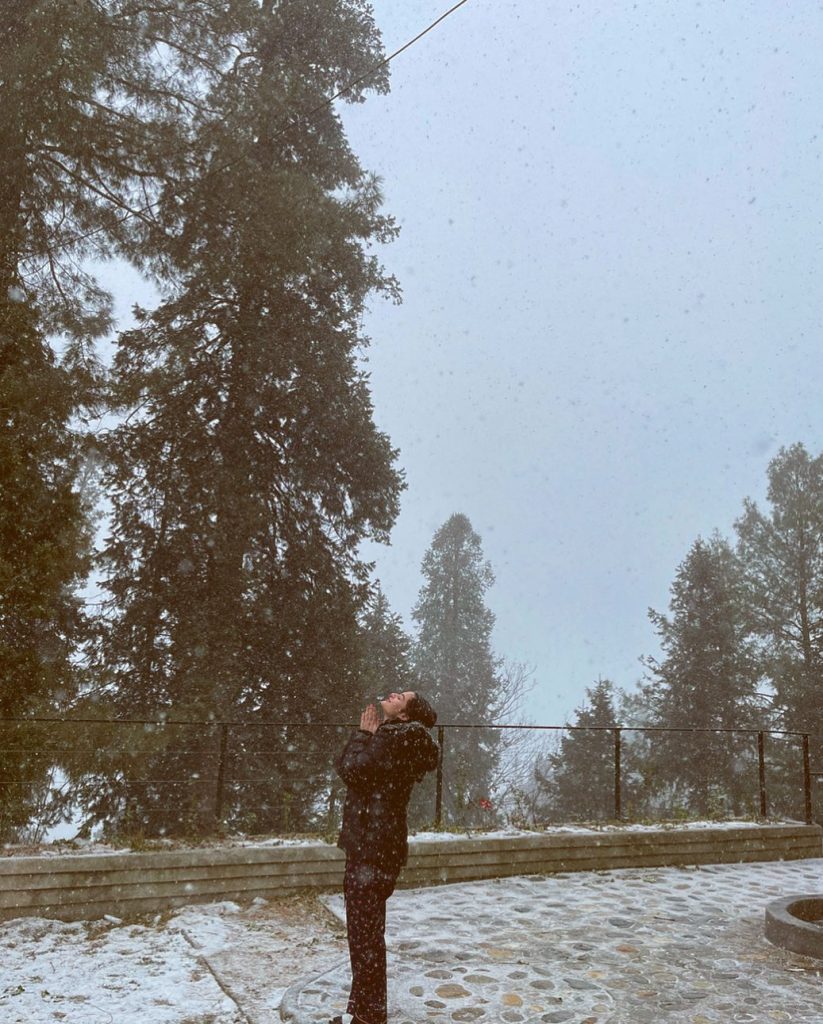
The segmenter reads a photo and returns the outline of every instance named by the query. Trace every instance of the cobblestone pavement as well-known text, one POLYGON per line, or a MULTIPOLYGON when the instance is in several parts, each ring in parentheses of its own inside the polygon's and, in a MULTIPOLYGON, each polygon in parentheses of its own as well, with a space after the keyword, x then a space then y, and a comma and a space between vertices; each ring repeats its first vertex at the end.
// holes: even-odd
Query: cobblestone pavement
MULTIPOLYGON (((773 899, 794 894, 823 892, 823 859, 679 868, 639 869, 503 879, 397 892, 388 903, 390 1021, 394 1024, 466 1022, 520 1024, 655 1024, 659 1021, 694 1024, 801 1022, 823 1024, 823 963, 772 947, 763 936, 764 907, 773 899)), ((296 1024, 323 1022, 344 1009, 349 980, 347 960, 318 977, 293 985, 282 1001, 281 1017, 296 1024)), ((342 897, 331 896, 324 901, 336 916, 344 918, 342 897)))

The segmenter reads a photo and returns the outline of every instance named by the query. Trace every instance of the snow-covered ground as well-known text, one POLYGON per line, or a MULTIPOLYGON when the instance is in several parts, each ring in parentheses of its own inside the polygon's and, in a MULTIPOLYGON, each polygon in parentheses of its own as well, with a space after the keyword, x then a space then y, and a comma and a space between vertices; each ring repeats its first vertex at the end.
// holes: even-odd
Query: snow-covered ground
POLYGON ((279 1021, 278 1007, 285 989, 306 973, 337 962, 345 953, 344 930, 315 899, 295 896, 268 903, 259 899, 245 908, 226 902, 190 907, 176 913, 134 923, 119 922, 116 918, 67 924, 38 918, 20 919, 0 925, 0 1021, 4 1024, 227 1024, 265 1023, 279 1021))
MULTIPOLYGON (((823 859, 685 868, 636 869, 496 880, 398 892, 388 906, 393 998, 399 1024, 426 1019, 483 1022, 553 1020, 592 1024, 669 1021, 708 1024, 787 1021, 823 1023, 823 965, 771 947, 762 936, 763 909, 769 900, 794 893, 823 892, 823 859)), ((0 1023, 15 1024, 272 1024, 280 1020, 278 1006, 289 988, 292 1008, 304 1006, 298 1021, 325 1021, 340 1009, 346 984, 344 928, 325 907, 340 913, 341 898, 301 895, 241 907, 227 902, 194 907, 134 923, 114 919, 70 924, 25 918, 0 925, 0 1023), (327 980, 300 987, 298 980, 320 975, 327 980)))

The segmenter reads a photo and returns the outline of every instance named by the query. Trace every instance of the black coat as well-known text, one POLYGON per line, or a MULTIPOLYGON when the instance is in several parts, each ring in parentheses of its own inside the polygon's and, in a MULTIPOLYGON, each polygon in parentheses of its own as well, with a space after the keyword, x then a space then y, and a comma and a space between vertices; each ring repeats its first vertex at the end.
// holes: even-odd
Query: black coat
POLYGON ((439 749, 424 726, 417 722, 384 722, 374 734, 360 730, 353 734, 335 764, 338 773, 347 786, 342 825, 338 846, 345 850, 349 859, 372 863, 388 871, 398 871, 407 860, 407 807, 413 786, 438 765, 439 749))

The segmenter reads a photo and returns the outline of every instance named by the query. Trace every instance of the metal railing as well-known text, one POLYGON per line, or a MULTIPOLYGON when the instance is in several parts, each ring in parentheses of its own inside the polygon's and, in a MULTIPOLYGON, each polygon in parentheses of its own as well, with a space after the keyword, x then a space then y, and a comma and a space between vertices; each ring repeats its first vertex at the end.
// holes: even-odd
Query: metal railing
MULTIPOLYGON (((356 728, 355 723, 319 722, 180 719, 125 719, 33 717, 24 719, 0 718, 0 799, 15 787, 44 786, 43 772, 37 770, 38 758, 47 770, 49 784, 53 785, 55 772, 85 753, 104 754, 97 770, 105 773, 107 747, 76 741, 86 728, 139 729, 151 734, 167 736, 171 730, 198 730, 198 734, 190 734, 185 746, 165 746, 161 752, 167 755, 196 755, 202 768, 185 776, 141 777, 139 772, 131 775, 145 785, 160 786, 211 785, 211 816, 216 829, 223 822, 227 793, 240 787, 265 784, 272 776, 243 774, 232 761, 233 752, 240 758, 250 748, 255 755, 283 754, 290 730, 335 730, 337 745, 342 746, 341 730, 356 728), (40 749, 32 748, 31 740, 14 746, 13 729, 29 730, 41 726, 58 733, 40 749), (274 746, 260 745, 258 731, 262 729, 275 731, 284 738, 274 746), (7 774, 17 752, 19 762, 26 764, 28 777, 14 777, 7 774), (203 730, 208 730, 208 742, 203 743, 203 730), (208 774, 202 770, 205 765, 212 769, 208 774)), ((463 731, 480 730, 521 732, 600 733, 611 737, 611 760, 613 779, 611 801, 612 819, 623 820, 625 802, 624 733, 637 733, 652 737, 656 734, 725 735, 756 740, 757 762, 757 807, 760 818, 768 818, 770 800, 767 785, 766 737, 781 737, 801 742, 803 819, 810 825, 814 819, 812 779, 823 777, 823 772, 811 769, 810 742, 814 734, 771 729, 738 729, 674 728, 643 726, 582 726, 517 724, 445 723, 436 727, 440 751, 435 779, 433 824, 442 828, 450 744, 447 734, 456 737, 463 731)), ((111 746, 112 763, 130 756, 126 741, 111 746)), ((136 759, 146 755, 139 741, 133 745, 136 759)), ((328 747, 329 763, 334 755, 334 748, 328 747)))
POLYGON ((812 778, 823 778, 823 771, 812 771, 810 760, 810 740, 815 734, 787 730, 683 727, 621 726, 584 726, 519 724, 515 725, 461 724, 438 726, 438 743, 441 749, 437 772, 437 797, 435 819, 440 824, 442 814, 444 729, 507 729, 570 732, 593 732, 610 733, 613 738, 613 766, 614 776, 613 799, 614 819, 618 821, 623 818, 623 733, 630 732, 649 734, 725 735, 756 737, 757 745, 759 813, 762 818, 768 817, 768 794, 766 778, 765 736, 793 737, 800 739, 802 762, 804 819, 807 824, 812 824, 814 812, 813 803, 812 778))

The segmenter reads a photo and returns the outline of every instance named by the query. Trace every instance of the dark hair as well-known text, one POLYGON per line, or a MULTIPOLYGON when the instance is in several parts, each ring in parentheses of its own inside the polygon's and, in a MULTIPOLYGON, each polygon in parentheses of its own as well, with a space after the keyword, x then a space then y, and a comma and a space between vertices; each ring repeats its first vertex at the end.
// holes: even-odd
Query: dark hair
POLYGON ((408 717, 411 721, 417 721, 429 728, 433 727, 436 723, 437 719, 437 714, 427 700, 416 692, 406 705, 405 710, 408 717))

